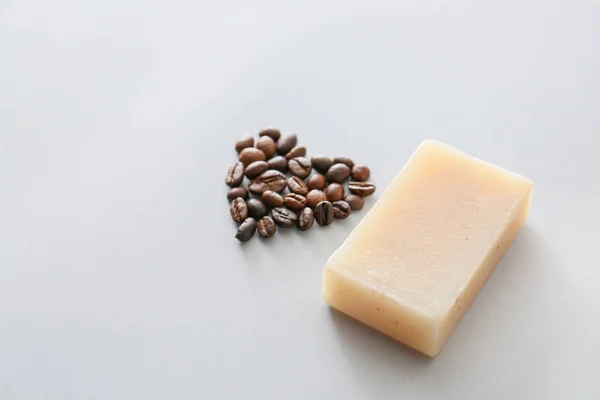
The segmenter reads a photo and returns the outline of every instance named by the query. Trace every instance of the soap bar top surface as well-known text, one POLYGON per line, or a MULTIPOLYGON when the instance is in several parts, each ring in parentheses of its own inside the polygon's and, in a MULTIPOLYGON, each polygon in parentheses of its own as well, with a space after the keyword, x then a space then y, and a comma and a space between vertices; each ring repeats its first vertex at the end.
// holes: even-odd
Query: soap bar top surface
POLYGON ((427 140, 421 144, 408 163, 375 206, 343 244, 331 257, 326 268, 343 269, 346 275, 353 276, 390 298, 420 314, 433 320, 443 318, 459 297, 464 287, 477 270, 520 203, 531 191, 533 183, 524 177, 469 156, 451 147, 435 141, 427 140))

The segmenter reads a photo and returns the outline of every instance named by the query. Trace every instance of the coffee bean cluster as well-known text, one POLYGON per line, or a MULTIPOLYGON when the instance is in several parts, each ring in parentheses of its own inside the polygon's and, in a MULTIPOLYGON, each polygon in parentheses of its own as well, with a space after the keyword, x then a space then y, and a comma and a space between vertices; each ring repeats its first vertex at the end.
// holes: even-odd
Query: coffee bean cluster
POLYGON ((283 228, 297 227, 301 232, 311 228, 315 221, 321 226, 328 226, 336 219, 345 219, 354 211, 362 209, 365 203, 364 198, 374 193, 376 186, 369 182, 370 170, 367 166, 355 164, 352 159, 345 157, 328 157, 321 154, 308 159, 306 147, 299 145, 297 135, 293 133, 282 134, 277 128, 267 128, 260 131, 256 143, 254 137, 247 135, 235 143, 239 161, 230 167, 224 181, 231 189, 227 192, 232 220, 240 224, 235 237, 242 242, 250 240, 257 230, 261 237, 270 238, 274 236, 278 227, 283 228), (245 177, 249 182, 244 186, 245 177), (344 183, 349 180, 345 188, 344 183))

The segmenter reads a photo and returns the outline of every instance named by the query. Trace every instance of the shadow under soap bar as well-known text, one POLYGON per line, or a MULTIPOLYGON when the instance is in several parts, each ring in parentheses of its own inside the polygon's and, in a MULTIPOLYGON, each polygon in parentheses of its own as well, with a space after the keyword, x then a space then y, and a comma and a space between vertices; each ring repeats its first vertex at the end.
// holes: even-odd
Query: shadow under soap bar
POLYGON ((419 351, 429 356, 437 355, 515 237, 528 213, 534 184, 526 178, 469 156, 451 147, 438 142, 428 140, 423 142, 378 202, 328 261, 323 271, 323 298, 329 305, 419 351))

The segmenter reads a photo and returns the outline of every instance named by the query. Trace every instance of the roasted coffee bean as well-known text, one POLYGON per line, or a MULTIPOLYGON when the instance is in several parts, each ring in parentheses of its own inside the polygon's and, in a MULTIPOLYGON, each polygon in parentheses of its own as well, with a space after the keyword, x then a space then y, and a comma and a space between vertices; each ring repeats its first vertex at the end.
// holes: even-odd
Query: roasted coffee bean
POLYGON ((358 181, 362 182, 367 181, 370 176, 370 170, 367 166, 363 165, 355 165, 352 169, 352 173, 351 173, 353 181, 358 181))
POLYGON ((246 148, 253 147, 254 145, 254 139, 252 136, 248 135, 244 135, 242 139, 238 140, 235 145, 235 148, 238 153, 242 151, 242 150, 246 148))
POLYGON ((364 207, 365 201, 363 198, 357 195, 353 194, 348 194, 344 199, 351 207, 352 210, 360 210, 364 207))
POLYGON ((249 194, 247 189, 243 187, 237 187, 230 189, 227 194, 227 198, 230 202, 239 197, 244 199, 244 200, 248 199, 249 194))
POLYGON ((282 197, 279 193, 270 190, 266 190, 268 191, 263 192, 261 196, 262 201, 268 206, 271 207, 282 207, 284 203, 283 195, 282 197))
POLYGON ((294 193, 290 193, 284 197, 284 203, 286 207, 294 211, 299 211, 305 207, 306 205, 306 199, 304 196, 294 193))
POLYGON ((277 225, 284 227, 291 227, 295 225, 297 220, 297 215, 292 211, 286 208, 282 207, 276 207, 271 211, 271 216, 277 225))
POLYGON ((308 207, 306 207, 300 211, 298 215, 297 225, 299 230, 304 231, 305 231, 311 228, 314 222, 314 213, 312 209, 308 207))
POLYGON ((293 148, 286 154, 285 158, 289 160, 290 160, 297 157, 305 157, 307 152, 307 151, 306 147, 302 146, 297 146, 293 148))
POLYGON ((326 194, 322 191, 317 189, 313 189, 308 193, 306 197, 307 201, 307 206, 314 209, 318 203, 322 202, 327 200, 326 194))
POLYGON ((239 186, 242 183, 244 175, 244 166, 242 162, 238 162, 229 168, 225 180, 225 182, 228 186, 233 187, 239 186))
POLYGON ((239 227, 235 237, 242 242, 246 242, 251 239, 255 232, 257 227, 257 223, 255 219, 251 218, 247 218, 239 227))
POLYGON ((257 227, 259 235, 264 238, 271 238, 276 232, 276 227, 275 223, 271 217, 267 216, 264 216, 258 223, 258 227, 257 227))
POLYGON ((249 183, 248 188, 251 193, 256 195, 260 195, 267 190, 271 190, 276 192, 280 192, 287 187, 287 182, 286 178, 284 174, 278 171, 274 170, 267 170, 249 183))
POLYGON ((277 142, 277 150, 279 154, 285 155, 296 146, 297 142, 297 138, 296 134, 292 133, 288 133, 281 135, 277 142))
POLYGON ((293 177, 288 178, 288 188, 291 192, 299 194, 305 197, 308 193, 308 187, 306 183, 305 183, 303 179, 296 176, 291 176, 293 177))
POLYGON ((286 157, 280 156, 276 156, 268 160, 268 165, 269 165, 271 169, 277 170, 282 172, 286 172, 288 168, 287 163, 288 165, 288 160, 284 158, 286 157))
POLYGON ((326 179, 330 182, 341 183, 350 176, 351 172, 350 168, 346 165, 341 163, 337 163, 330 167, 326 174, 326 179))
POLYGON ((244 199, 240 197, 238 197, 231 202, 230 207, 230 212, 232 219, 236 222, 241 222, 245 220, 248 216, 248 207, 244 199))
POLYGON ((275 141, 277 141, 281 135, 281 134, 280 130, 272 127, 267 127, 259 132, 259 137, 267 136, 272 138, 275 141))
POLYGON ((369 182, 349 182, 348 185, 349 191, 354 194, 358 195, 362 197, 367 197, 374 193, 376 189, 375 185, 369 182))
POLYGON ((293 175, 298 176, 301 178, 305 178, 311 174, 312 168, 311 164, 309 160, 303 157, 292 158, 288 163, 288 167, 290 171, 293 175))
POLYGON ((319 172, 323 174, 325 174, 328 170, 334 163, 333 159, 329 157, 327 157, 323 155, 318 155, 311 158, 311 162, 314 168, 319 172))
POLYGON ((334 208, 334 217, 338 219, 344 219, 348 217, 350 215, 351 211, 351 206, 345 201, 341 200, 332 203, 334 208))
POLYGON ((338 157, 334 157, 334 164, 341 163, 346 165, 350 168, 353 168, 354 166, 355 165, 353 160, 349 158, 341 156, 336 156, 338 157))
POLYGON ((314 212, 314 217, 317 223, 322 226, 326 226, 332 223, 334 218, 334 208, 332 203, 328 201, 322 201, 315 207, 314 212))
POLYGON ((249 179, 253 179, 256 177, 269 169, 269 164, 265 161, 255 161, 248 165, 245 169, 245 174, 249 179))
POLYGON ((250 135, 245 134, 241 139, 237 140, 235 144, 235 148, 238 153, 245 148, 253 147, 254 145, 254 138, 250 135))
POLYGON ((268 136, 263 136, 259 138, 259 139, 256 146, 259 150, 263 151, 266 156, 267 160, 271 158, 275 155, 276 151, 276 144, 274 140, 270 137, 268 136))
POLYGON ((307 188, 311 190, 316 189, 320 189, 321 190, 325 188, 327 182, 325 176, 319 173, 318 173, 311 175, 307 182, 307 188))
POLYGON ((344 188, 341 184, 337 183, 332 183, 327 187, 326 192, 327 200, 331 202, 342 200, 344 196, 344 188))
POLYGON ((256 219, 260 219, 266 215, 268 211, 266 205, 259 199, 252 198, 246 201, 248 211, 248 215, 256 219))
POLYGON ((246 166, 247 166, 253 162, 258 161, 266 161, 266 155, 261 150, 254 148, 245 148, 240 152, 239 156, 239 160, 246 166))

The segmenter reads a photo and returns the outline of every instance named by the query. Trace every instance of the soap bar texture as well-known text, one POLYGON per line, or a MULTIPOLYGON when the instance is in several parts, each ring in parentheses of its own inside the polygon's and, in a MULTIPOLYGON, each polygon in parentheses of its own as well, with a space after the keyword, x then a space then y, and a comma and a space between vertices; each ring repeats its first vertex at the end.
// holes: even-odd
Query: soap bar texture
POLYGON ((329 305, 387 335, 429 356, 437 355, 517 234, 528 213, 533 191, 533 182, 521 176, 467 155, 449 146, 435 141, 428 140, 423 142, 377 203, 328 261, 323 272, 323 298, 329 305))

